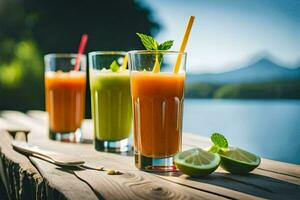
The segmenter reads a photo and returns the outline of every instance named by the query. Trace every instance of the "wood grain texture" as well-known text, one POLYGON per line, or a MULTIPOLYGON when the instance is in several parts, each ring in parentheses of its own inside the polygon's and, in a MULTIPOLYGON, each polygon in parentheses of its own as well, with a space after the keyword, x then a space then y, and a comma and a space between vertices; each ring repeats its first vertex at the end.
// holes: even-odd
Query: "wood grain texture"
MULTIPOLYGON (((68 171, 61 170, 57 166, 35 158, 28 159, 28 157, 22 155, 13 150, 11 144, 11 138, 8 136, 0 138, 1 158, 6 157, 3 168, 8 171, 8 175, 5 180, 9 180, 8 186, 9 196, 13 199, 86 199, 98 199, 94 192, 86 183, 81 181, 73 174, 68 171), (34 170, 36 174, 32 173, 23 174, 23 170, 34 170), (19 159, 13 162, 15 156, 14 153, 24 160, 19 159), (28 193, 28 186, 33 187, 37 187, 37 189, 33 188, 28 193), (16 171, 17 170, 22 175, 19 175, 16 171), (36 178, 39 178, 37 183, 36 178), (25 162, 26 164, 20 165, 25 162)), ((6 120, 7 127, 11 127, 12 125, 26 127, 30 127, 32 132, 29 138, 32 140, 37 139, 37 142, 42 140, 38 132, 45 129, 40 126, 31 124, 36 123, 22 113, 8 112, 4 112, 2 116, 6 116, 5 122, 6 120)), ((46 135, 43 140, 43 141, 47 139, 46 135)))
POLYGON ((209 191, 218 191, 225 195, 232 196, 238 199, 251 199, 259 197, 259 198, 278 199, 297 199, 300 195, 300 185, 281 180, 273 176, 273 174, 262 174, 257 170, 245 176, 234 175, 230 174, 219 168, 218 170, 209 176, 200 178, 193 178, 179 173, 176 175, 170 176, 166 176, 158 175, 162 178, 184 185, 191 187, 204 188, 209 191))
POLYGON ((262 159, 262 162, 258 169, 260 169, 264 170, 281 174, 289 176, 292 176, 300 179, 300 169, 299 165, 289 163, 285 163, 268 159, 262 159))
POLYGON ((154 199, 226 199, 224 197, 199 190, 196 190, 176 184, 172 183, 168 181, 162 180, 156 177, 151 174, 139 171, 130 172, 126 172, 121 175, 108 175, 104 172, 92 170, 84 170, 80 171, 75 171, 76 176, 90 184, 93 188, 96 193, 107 199, 154 199))
MULTIPOLYGON (((75 195, 70 194, 74 189, 69 190, 64 188, 71 183, 75 182, 79 184, 84 184, 83 188, 90 189, 92 192, 90 198, 119 199, 209 199, 216 199, 220 198, 235 199, 258 199, 262 198, 277 199, 297 199, 300 195, 300 190, 299 165, 289 164, 266 159, 262 159, 260 167, 248 175, 244 176, 233 175, 226 172, 220 168, 216 172, 209 176, 202 178, 193 178, 179 173, 167 173, 153 174, 140 171, 135 168, 133 158, 129 156, 99 152, 95 151, 92 145, 88 144, 78 144, 62 143, 48 140, 47 127, 47 123, 45 113, 40 111, 32 111, 27 115, 17 112, 12 112, 8 111, 1 114, 6 120, 17 125, 29 127, 33 131, 29 137, 29 142, 49 150, 75 155, 86 161, 87 165, 93 167, 102 166, 108 169, 113 169, 118 170, 124 173, 123 175, 108 175, 104 172, 92 170, 68 169, 62 169, 51 164, 36 158, 31 158, 33 163, 37 167, 51 189, 55 189, 58 194, 62 193, 64 197, 73 198, 80 197, 82 198, 81 194, 75 195)), ((210 145, 209 139, 186 133, 183 136, 183 148, 186 149, 194 147, 206 147, 210 145)), ((85 124, 85 134, 91 136, 91 121, 87 120, 85 124)), ((81 185, 77 191, 81 191, 81 185)))
POLYGON ((12 139, 6 131, 0 131, 0 149, 1 159, 0 163, 1 177, 2 183, 11 199, 24 199, 28 198, 33 199, 45 199, 45 188, 43 183, 43 179, 38 171, 31 163, 26 156, 20 154, 13 150, 10 143, 12 139))
POLYGON ((89 199, 93 200, 98 198, 88 184, 80 180, 74 176, 74 169, 70 168, 61 168, 43 160, 34 157, 30 157, 30 159, 35 166, 36 166, 40 173, 43 177, 45 182, 46 191, 46 195, 48 199, 76 199, 80 200, 85 199, 89 199))

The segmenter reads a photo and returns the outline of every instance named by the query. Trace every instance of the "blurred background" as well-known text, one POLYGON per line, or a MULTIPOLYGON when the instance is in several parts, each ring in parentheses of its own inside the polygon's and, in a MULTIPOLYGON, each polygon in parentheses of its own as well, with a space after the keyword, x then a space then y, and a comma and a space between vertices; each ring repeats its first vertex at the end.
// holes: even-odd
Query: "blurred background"
MULTIPOLYGON (((227 136, 231 144, 239 146, 267 158, 300 164, 300 39, 300 0, 186 0, 112 0, 108 1, 92 0, 79 1, 63 0, 0 0, 0 110, 15 110, 26 111, 32 109, 44 110, 44 88, 43 75, 44 71, 43 56, 48 53, 57 53, 76 52, 82 33, 89 33, 89 40, 86 52, 97 50, 121 50, 144 49, 135 33, 140 32, 154 36, 159 41, 174 40, 173 50, 178 50, 189 14, 195 15, 196 19, 187 48, 188 55, 184 118, 184 131, 206 136, 215 131, 220 132, 227 136)), ((90 98, 87 98, 86 117, 90 118, 90 98)), ((89 88, 86 95, 89 97, 89 88)))

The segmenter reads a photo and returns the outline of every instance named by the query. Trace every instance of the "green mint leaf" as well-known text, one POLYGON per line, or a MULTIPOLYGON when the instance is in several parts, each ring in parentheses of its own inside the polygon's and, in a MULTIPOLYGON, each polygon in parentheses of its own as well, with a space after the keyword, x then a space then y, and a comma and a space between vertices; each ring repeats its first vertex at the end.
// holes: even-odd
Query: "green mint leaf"
POLYGON ((218 153, 220 149, 220 147, 216 145, 212 145, 208 151, 212 153, 218 153))
POLYGON ((153 37, 143 34, 139 33, 135 33, 140 37, 142 43, 148 51, 149 50, 158 50, 158 43, 153 37))
POLYGON ((118 71, 120 67, 117 62, 117 60, 116 62, 115 60, 111 63, 110 68, 112 72, 117 72, 118 71))
POLYGON ((211 136, 211 140, 214 144, 214 145, 219 147, 220 148, 228 148, 228 143, 226 137, 219 133, 213 133, 211 136))
POLYGON ((169 50, 172 46, 174 41, 173 40, 169 40, 164 42, 160 44, 159 43, 158 50, 169 50))

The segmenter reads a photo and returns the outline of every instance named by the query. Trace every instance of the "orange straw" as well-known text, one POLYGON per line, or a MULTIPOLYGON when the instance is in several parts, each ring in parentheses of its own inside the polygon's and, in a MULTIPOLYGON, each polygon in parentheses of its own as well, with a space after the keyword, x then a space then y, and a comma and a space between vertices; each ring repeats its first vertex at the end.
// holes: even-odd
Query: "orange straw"
POLYGON ((75 71, 79 71, 80 67, 80 63, 81 57, 84 52, 87 42, 88 39, 88 35, 87 34, 83 34, 81 38, 80 44, 78 50, 78 55, 77 55, 74 69, 75 71))

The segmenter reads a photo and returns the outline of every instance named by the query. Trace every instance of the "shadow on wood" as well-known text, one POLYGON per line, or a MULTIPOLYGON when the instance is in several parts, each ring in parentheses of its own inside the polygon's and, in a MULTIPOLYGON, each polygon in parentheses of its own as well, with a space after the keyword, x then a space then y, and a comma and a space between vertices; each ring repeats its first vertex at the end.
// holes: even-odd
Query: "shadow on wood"
POLYGON ((264 198, 279 199, 297 199, 300 195, 300 185, 295 184, 277 179, 261 175, 250 173, 247 175, 233 175, 228 173, 216 172, 206 177, 201 177, 197 178, 184 175, 177 174, 177 176, 183 176, 179 178, 183 178, 195 182, 195 181, 218 186, 232 190, 237 191, 255 196, 264 198))

